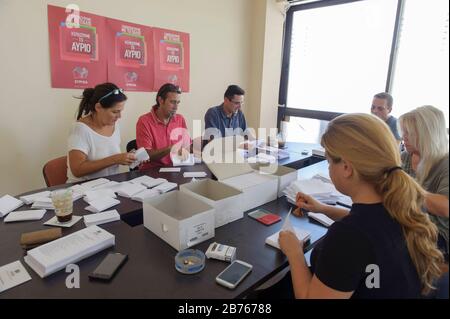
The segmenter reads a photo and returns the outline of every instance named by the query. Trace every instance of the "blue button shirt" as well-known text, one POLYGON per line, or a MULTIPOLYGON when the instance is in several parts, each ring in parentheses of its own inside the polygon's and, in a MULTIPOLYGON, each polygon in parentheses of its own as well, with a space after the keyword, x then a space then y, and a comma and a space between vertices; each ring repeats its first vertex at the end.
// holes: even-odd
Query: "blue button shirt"
POLYGON ((237 135, 242 135, 246 131, 247 127, 245 117, 242 111, 240 110, 235 114, 228 118, 224 110, 223 103, 221 105, 209 108, 204 117, 205 123, 205 130, 209 130, 205 132, 205 137, 208 141, 213 134, 216 138, 221 137, 237 135))
POLYGON ((386 122, 387 126, 388 125, 392 132, 396 140, 398 141, 402 140, 398 132, 397 125, 397 120, 395 117, 391 116, 390 115, 386 122))

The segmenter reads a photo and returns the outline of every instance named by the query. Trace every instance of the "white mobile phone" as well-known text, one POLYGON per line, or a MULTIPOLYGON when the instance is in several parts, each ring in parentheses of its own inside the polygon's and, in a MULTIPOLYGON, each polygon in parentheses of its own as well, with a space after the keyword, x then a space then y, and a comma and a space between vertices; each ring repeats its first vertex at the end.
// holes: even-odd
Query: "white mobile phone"
POLYGON ((216 282, 219 284, 231 289, 234 289, 252 270, 253 266, 245 262, 239 260, 235 260, 216 277, 216 282))

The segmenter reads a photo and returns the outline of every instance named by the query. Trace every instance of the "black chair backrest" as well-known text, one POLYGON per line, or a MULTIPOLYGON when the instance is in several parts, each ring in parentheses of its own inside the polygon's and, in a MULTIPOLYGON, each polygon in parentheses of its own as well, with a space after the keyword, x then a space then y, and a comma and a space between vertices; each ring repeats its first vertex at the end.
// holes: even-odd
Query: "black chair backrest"
POLYGON ((137 146, 136 139, 132 140, 127 143, 126 149, 128 153, 129 152, 133 150, 137 150, 137 146))
MULTIPOLYGON (((126 149, 128 153, 129 152, 133 150, 137 150, 137 146, 136 139, 132 140, 127 143, 126 149)), ((130 171, 134 171, 139 169, 139 166, 136 167, 132 169, 131 167, 130 170, 130 171)))

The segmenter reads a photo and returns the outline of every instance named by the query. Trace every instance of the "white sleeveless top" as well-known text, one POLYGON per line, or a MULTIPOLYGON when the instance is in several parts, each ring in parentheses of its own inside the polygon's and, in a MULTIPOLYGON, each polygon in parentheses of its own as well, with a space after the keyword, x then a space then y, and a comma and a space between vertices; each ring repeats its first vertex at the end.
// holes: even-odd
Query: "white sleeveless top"
MULTIPOLYGON (((104 136, 96 132, 87 125, 81 122, 76 122, 73 126, 71 133, 68 140, 68 153, 72 150, 78 150, 86 154, 89 161, 99 160, 116 154, 121 153, 120 147, 121 141, 119 125, 115 124, 114 132, 111 137, 104 136)), ((78 178, 72 174, 69 163, 69 159, 67 159, 68 172, 67 170, 68 182, 76 182, 91 179, 103 177, 120 173, 119 172, 119 165, 114 165, 106 168, 94 173, 78 178)))

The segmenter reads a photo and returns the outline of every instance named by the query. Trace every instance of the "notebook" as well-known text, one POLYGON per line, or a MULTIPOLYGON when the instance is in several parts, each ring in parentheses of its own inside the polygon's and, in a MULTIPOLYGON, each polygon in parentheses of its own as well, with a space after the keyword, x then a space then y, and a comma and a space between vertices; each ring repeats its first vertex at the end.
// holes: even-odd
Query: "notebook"
MULTIPOLYGON (((298 227, 293 227, 295 231, 295 233, 298 239, 304 242, 310 239, 310 237, 311 233, 305 230, 297 228, 298 227)), ((280 230, 272 235, 266 238, 266 239, 265 243, 276 248, 280 249, 279 243, 278 242, 279 234, 280 230)))

